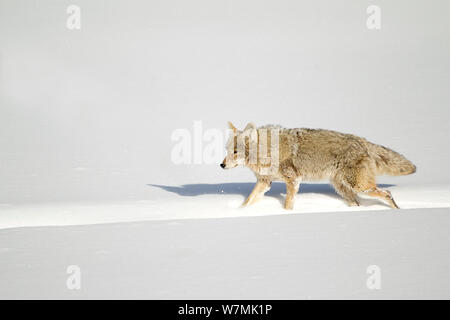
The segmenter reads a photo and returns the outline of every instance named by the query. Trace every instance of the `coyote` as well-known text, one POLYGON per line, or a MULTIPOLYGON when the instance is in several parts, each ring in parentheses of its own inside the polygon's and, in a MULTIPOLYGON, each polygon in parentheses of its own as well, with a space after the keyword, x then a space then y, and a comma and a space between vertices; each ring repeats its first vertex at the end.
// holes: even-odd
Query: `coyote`
POLYGON ((384 200, 393 208, 399 208, 395 202, 390 192, 377 187, 375 179, 377 175, 387 174, 395 176, 413 174, 416 170, 416 166, 400 154, 386 147, 372 143, 361 137, 329 130, 300 128, 289 129, 278 126, 270 125, 257 128, 254 124, 250 123, 241 132, 230 121, 228 124, 231 131, 230 137, 227 143, 227 154, 220 166, 224 169, 228 169, 243 165, 251 169, 257 178, 257 182, 253 190, 243 204, 244 207, 253 204, 270 189, 271 183, 275 180, 286 182, 286 190, 285 209, 293 209, 294 199, 301 181, 312 180, 329 179, 338 194, 342 196, 346 203, 350 206, 359 206, 357 194, 361 193, 384 200), (266 161, 269 154, 272 161, 266 161))

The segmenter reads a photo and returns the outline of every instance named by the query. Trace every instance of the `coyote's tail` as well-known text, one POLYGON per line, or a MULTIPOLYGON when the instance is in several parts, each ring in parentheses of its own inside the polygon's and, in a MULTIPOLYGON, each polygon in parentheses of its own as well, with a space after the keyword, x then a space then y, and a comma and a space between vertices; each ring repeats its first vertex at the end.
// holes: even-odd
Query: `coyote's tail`
POLYGON ((407 175, 416 172, 416 166, 400 154, 390 149, 380 145, 369 143, 368 145, 369 153, 371 157, 375 162, 377 175, 383 175, 383 174, 396 176, 401 175, 407 175))

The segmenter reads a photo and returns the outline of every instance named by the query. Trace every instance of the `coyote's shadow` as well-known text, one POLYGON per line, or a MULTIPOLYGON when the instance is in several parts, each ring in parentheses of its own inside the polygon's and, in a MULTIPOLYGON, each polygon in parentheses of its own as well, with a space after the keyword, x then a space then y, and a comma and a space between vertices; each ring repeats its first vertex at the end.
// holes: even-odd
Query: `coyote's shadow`
MULTIPOLYGON (((226 194, 242 195, 243 197, 247 197, 254 187, 255 183, 225 183, 221 184, 187 184, 179 186, 172 186, 152 184, 148 184, 148 186, 157 187, 169 192, 175 193, 181 196, 186 196, 190 197, 208 194, 215 194, 219 195, 226 194)), ((333 187, 329 184, 323 183, 301 183, 299 191, 300 194, 314 193, 321 194, 338 199, 342 199, 335 191, 333 187)), ((286 193, 286 187, 284 183, 278 182, 273 182, 270 190, 264 195, 278 199, 282 204, 284 201, 284 196, 281 195, 286 193)), ((361 204, 365 206, 369 205, 380 204, 383 202, 375 199, 362 199, 361 204)), ((393 186, 392 184, 380 184, 379 187, 386 188, 393 186)))

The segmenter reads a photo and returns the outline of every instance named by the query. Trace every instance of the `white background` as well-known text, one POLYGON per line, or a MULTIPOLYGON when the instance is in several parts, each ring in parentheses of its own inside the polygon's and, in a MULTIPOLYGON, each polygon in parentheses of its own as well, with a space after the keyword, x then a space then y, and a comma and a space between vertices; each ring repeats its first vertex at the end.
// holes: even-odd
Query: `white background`
POLYGON ((111 0, 0 0, 0 230, 0 256, 0 298, 254 298, 449 298, 450 203, 449 172, 450 34, 449 21, 450 3, 446 0, 346 1, 176 0, 125 1, 111 0), (248 169, 221 170, 217 164, 175 165, 171 160, 171 134, 182 127, 192 131, 194 120, 202 121, 203 127, 224 130, 229 119, 241 128, 250 120, 258 125, 274 123, 289 127, 325 128, 356 134, 402 153, 419 168, 413 176, 382 178, 403 210, 389 210, 380 202, 365 199, 360 207, 350 210, 327 184, 302 186, 292 214, 282 209, 284 186, 276 183, 265 199, 246 211, 237 208, 251 188, 254 177, 248 169), (74 292, 66 287, 68 265, 79 265, 82 273, 82 289, 74 292), (382 290, 367 289, 367 266, 378 265, 382 272, 382 290), (81 8, 81 30, 66 29, 67 7, 74 4, 81 8), (366 29, 367 7, 374 4, 381 8, 381 30, 366 29))
POLYGON ((447 149, 449 132, 450 30, 447 17, 450 7, 449 1, 328 1, 198 1, 55 1, 43 0, 38 2, 1 0, 0 5, 0 202, 9 203, 130 199, 152 198, 157 191, 146 184, 176 185, 194 183, 254 181, 251 171, 242 169, 222 173, 217 164, 180 166, 172 163, 170 153, 175 143, 171 140, 172 131, 181 128, 192 130, 194 120, 201 120, 204 127, 225 130, 227 119, 242 127, 250 120, 259 125, 275 123, 288 127, 324 128, 357 134, 397 150, 416 164, 419 170, 413 176, 384 180, 390 183, 448 183, 450 154, 447 149), (381 8, 381 30, 370 30, 366 28, 367 6, 375 4, 381 8), (81 7, 81 30, 66 29, 67 8, 71 3, 81 7))

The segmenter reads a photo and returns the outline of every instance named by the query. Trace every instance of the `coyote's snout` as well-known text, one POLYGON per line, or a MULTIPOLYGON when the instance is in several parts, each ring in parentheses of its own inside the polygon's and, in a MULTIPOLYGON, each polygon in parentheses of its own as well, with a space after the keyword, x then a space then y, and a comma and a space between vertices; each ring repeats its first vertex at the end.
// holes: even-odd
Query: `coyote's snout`
POLYGON ((227 143, 227 154, 220 166, 224 169, 228 169, 243 165, 249 167, 257 177, 257 182, 253 190, 242 206, 246 206, 255 202, 266 192, 270 189, 272 181, 279 180, 286 182, 286 198, 284 208, 293 209, 294 195, 298 192, 300 181, 311 180, 329 179, 338 194, 351 206, 359 205, 357 194, 362 193, 385 200, 393 208, 398 208, 390 192, 377 187, 375 177, 382 174, 395 175, 407 175, 415 172, 417 167, 400 154, 386 147, 374 144, 358 136, 328 130, 299 128, 294 130, 270 125, 261 127, 257 127, 250 123, 242 131, 237 129, 233 124, 228 123, 232 132, 227 143))

